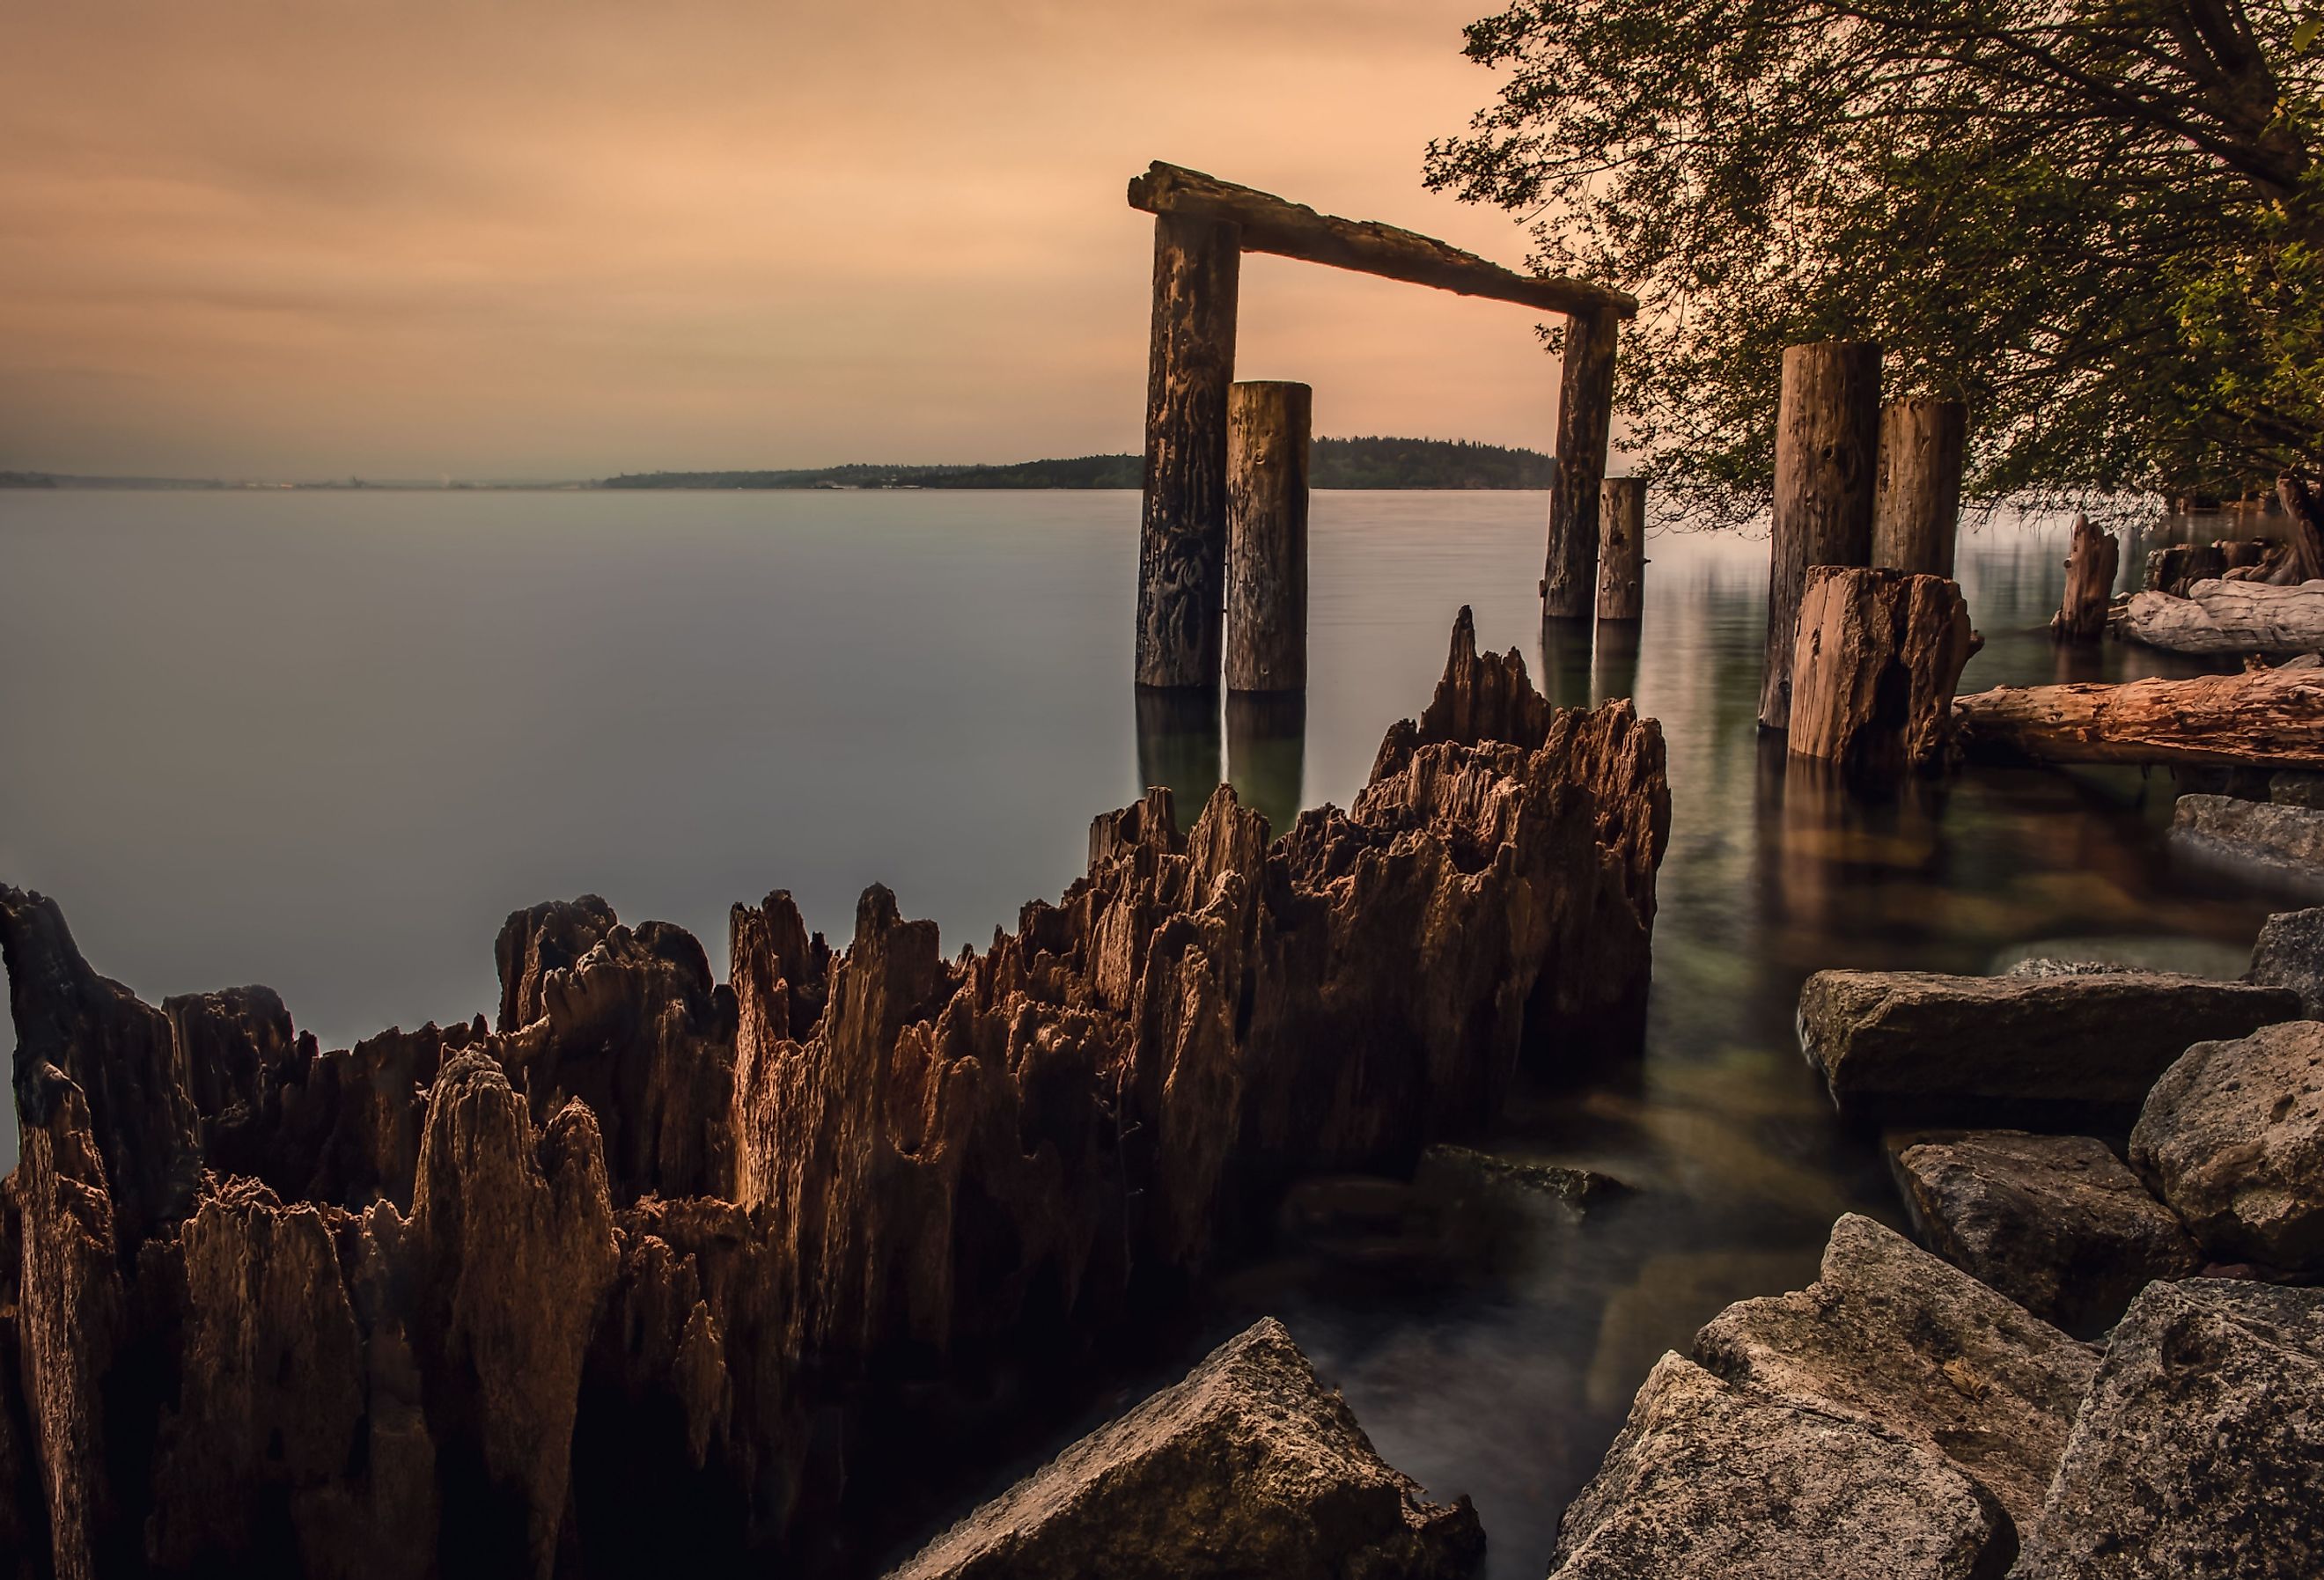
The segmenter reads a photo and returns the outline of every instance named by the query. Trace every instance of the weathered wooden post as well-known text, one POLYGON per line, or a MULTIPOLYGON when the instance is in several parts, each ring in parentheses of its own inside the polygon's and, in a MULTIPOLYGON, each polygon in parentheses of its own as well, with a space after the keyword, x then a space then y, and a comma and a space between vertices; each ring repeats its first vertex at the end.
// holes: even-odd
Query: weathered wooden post
POLYGON ((1643 478, 1607 478, 1602 485, 1600 511, 1600 559, 1596 612, 1599 621, 1637 621, 1642 617, 1645 523, 1646 488, 1643 478))
POLYGON ((2062 643, 2096 642, 2103 633, 2114 585, 2119 570, 2119 547, 2114 535, 2093 525, 2085 514, 2078 514, 2072 525, 2069 554, 2065 563, 2066 585, 2060 610, 2050 625, 2053 639, 2062 643))
POLYGON ((1871 565, 1951 578, 1954 573, 1966 433, 1966 407, 1962 402, 1928 398, 1908 398, 1889 402, 1881 411, 1871 565))
POLYGON ((1151 688, 1218 688, 1226 537, 1227 402, 1232 371, 1239 291, 1240 234, 1234 222, 1164 212, 1157 217, 1135 672, 1136 683, 1151 688))
POLYGON ((1232 383, 1228 397, 1228 545, 1225 676, 1231 691, 1298 692, 1306 685, 1307 554, 1312 391, 1305 383, 1254 382, 1232 383))
POLYGON ((1810 566, 1862 567, 1869 560, 1879 422, 1880 349, 1872 343, 1835 341, 1789 346, 1784 354, 1776 438, 1770 578, 1759 722, 1766 729, 1787 729, 1794 641, 1803 584, 1810 566))
POLYGON ((1600 494, 1608 459, 1618 319, 1610 310, 1572 311, 1566 324, 1545 567, 1543 582, 1544 614, 1551 618, 1590 617, 1596 596, 1600 494))
POLYGON ((1978 644, 1960 591, 1950 579, 1886 568, 1819 567, 1809 569, 1798 614, 1788 744, 1793 754, 1836 763, 1851 777, 1878 780, 1947 766, 1951 752, 1951 708, 1960 676, 1978 644))

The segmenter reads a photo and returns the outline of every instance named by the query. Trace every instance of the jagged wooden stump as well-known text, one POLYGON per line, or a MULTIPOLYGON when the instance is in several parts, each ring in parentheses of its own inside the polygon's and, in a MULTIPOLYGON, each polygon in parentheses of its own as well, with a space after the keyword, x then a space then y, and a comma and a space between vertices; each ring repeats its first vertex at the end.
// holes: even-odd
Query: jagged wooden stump
POLYGON ((1801 604, 1791 682, 1790 750, 1794 754, 1832 762, 1855 776, 1881 777, 1941 767, 1950 753, 1950 708, 1959 678, 1977 642, 1959 587, 1941 577, 1881 568, 1820 567, 1811 569, 1801 604))

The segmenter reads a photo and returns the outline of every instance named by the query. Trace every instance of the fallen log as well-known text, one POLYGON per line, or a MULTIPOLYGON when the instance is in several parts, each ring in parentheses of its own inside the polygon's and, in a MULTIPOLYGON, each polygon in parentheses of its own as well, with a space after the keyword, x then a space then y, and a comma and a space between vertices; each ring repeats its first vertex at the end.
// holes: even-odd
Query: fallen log
POLYGON ((2133 595, 2121 618, 2120 635, 2144 645, 2185 653, 2257 653, 2269 656, 2293 655, 2324 649, 2324 581, 2309 581, 2294 587, 2279 587, 2258 581, 2211 579, 2193 583, 2184 598, 2151 591, 2133 595))
POLYGON ((2309 769, 2324 768, 2324 670, 2287 667, 2181 679, 2147 679, 2116 685, 2084 683, 1996 688, 1956 700, 1954 720, 1962 749, 1973 761, 2144 763, 2309 769))

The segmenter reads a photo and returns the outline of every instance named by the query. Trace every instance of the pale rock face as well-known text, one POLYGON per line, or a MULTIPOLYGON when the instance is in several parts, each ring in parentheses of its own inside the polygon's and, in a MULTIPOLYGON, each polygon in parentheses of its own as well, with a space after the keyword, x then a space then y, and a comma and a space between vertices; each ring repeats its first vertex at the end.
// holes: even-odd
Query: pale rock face
POLYGON ((2181 796, 2175 805, 2170 837, 2177 846, 2277 879, 2295 892, 2324 888, 2324 809, 2268 801, 2256 801, 2222 795, 2192 794, 2181 796))
POLYGON ((2303 1021, 2269 1026, 2238 1040, 2197 1043, 2157 1082, 2131 1136, 2131 1160, 2213 1258, 2293 1271, 2324 1266, 2324 1022, 2303 1021))

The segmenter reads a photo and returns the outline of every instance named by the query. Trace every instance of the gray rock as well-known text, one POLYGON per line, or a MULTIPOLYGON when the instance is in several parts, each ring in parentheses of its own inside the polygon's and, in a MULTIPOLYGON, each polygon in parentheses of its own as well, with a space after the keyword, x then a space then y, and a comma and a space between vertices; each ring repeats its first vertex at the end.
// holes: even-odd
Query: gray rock
POLYGON ((1323 1387, 1282 1325, 1268 1318, 1219 1347, 1185 1378, 1081 1441, 941 1536, 891 1575, 891 1580, 1178 1580, 1191 1575, 1300 1577, 1305 1580, 1439 1580, 1470 1575, 1483 1552, 1483 1535, 1468 1501, 1432 1505, 1416 1484, 1381 1461, 1342 1400, 1323 1387))
POLYGON ((1863 1418, 1941 1454, 1993 1494, 2014 1520, 2028 1519, 2038 1510, 2082 1394, 2098 1363, 2098 1353, 1869 1218, 1849 1215, 1834 1224, 1819 1280, 1803 1291, 1739 1302, 1706 1324, 1695 1339, 1695 1357, 1714 1373, 1812 1407, 1863 1418))
POLYGON ((2263 926, 2252 955, 2248 978, 2255 983, 2287 987, 2299 994, 2307 1018, 2324 1019, 2324 908, 2312 908, 2271 915, 2263 926))
POLYGON ((2148 1286, 2116 1327, 2038 1520, 2025 1527, 2022 1580, 2279 1580, 2324 1574, 2324 1291, 2197 1279, 2148 1286))
MULTIPOLYGON (((2281 770, 2271 774, 2267 781, 2268 799, 2275 803, 2312 808, 2324 807, 2324 774, 2297 770, 2281 770)), ((2315 668, 2316 655, 2311 655, 2279 668, 2315 668)))
POLYGON ((1891 1141, 1892 1165, 1916 1234, 1930 1250, 2044 1319, 2075 1332, 2091 1331, 2112 1322, 2147 1282, 2188 1277, 2202 1266, 2202 1258, 2177 1218, 2103 1143, 2094 1139, 1992 1131, 1907 1134, 1891 1141))
POLYGON ((1585 1168, 1519 1160, 1454 1144, 1436 1144, 1421 1152, 1415 1185, 1425 1193, 1442 1197, 1481 1189, 1517 1193, 1528 1199, 1554 1200, 1578 1210, 1628 1188, 1619 1180, 1585 1168))
POLYGON ((2285 989, 2154 972, 2029 977, 1977 977, 1902 972, 1824 971, 1812 975, 1801 992, 1798 1016, 1803 1048, 1844 1114, 1912 1124, 2087 1121, 2127 1123, 2155 1079, 2194 1041, 2237 1036, 2298 1013, 2298 997, 2285 989))
POLYGON ((1984 1491, 1936 1452, 1854 1417, 1735 1385, 1674 1354, 1665 1355, 1638 1391, 1627 1422, 1595 1475, 1564 1511, 1550 1580, 1997 1580, 2016 1550, 2010 1522, 1984 1491))
POLYGON ((2324 1267, 2324 1022, 2303 1021, 2266 1027, 2240 1040, 2198 1043, 2168 1070, 2152 1091, 2131 1138, 2131 1161, 2211 1256, 2222 1261, 2248 1261, 2282 1270, 2324 1267))
POLYGON ((2178 847, 2246 875, 2300 890, 2324 892, 2324 809, 2305 806, 2211 795, 2183 795, 2176 801, 2170 839, 2178 847))
POLYGON ((2243 977, 2248 963, 2247 952, 2218 940, 2177 934, 2070 936, 2049 938, 2015 945, 1997 955, 1987 975, 2024 975, 2104 974, 2109 971, 2154 971, 2233 981, 2243 977))

